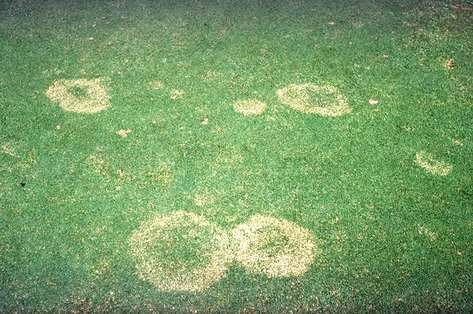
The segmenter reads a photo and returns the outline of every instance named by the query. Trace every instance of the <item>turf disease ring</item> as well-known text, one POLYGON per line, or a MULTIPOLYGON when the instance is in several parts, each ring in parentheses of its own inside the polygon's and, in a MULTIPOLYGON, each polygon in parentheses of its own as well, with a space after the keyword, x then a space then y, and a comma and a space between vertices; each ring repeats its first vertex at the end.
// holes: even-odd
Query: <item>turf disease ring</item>
POLYGON ((46 94, 52 101, 57 102, 62 109, 66 111, 82 113, 95 113, 107 109, 110 105, 110 100, 106 89, 102 84, 102 80, 100 79, 89 80, 83 79, 76 80, 58 80, 53 83, 46 92, 46 94))
POLYGON ((229 239, 227 234, 201 216, 183 211, 178 211, 167 215, 158 215, 141 225, 139 229, 132 234, 130 241, 131 253, 135 260, 139 277, 150 282, 160 290, 169 292, 174 291, 201 292, 224 276, 227 266, 234 258, 229 246, 229 239))
POLYGON ((269 277, 281 277, 300 276, 308 270, 313 261, 315 252, 315 244, 311 233, 307 230, 293 223, 286 220, 273 218, 268 216, 254 215, 249 221, 238 226, 233 231, 233 236, 234 240, 237 244, 238 249, 235 255, 236 260, 242 264, 245 268, 254 273, 262 273, 269 277))
POLYGON ((329 85, 317 85, 310 83, 303 84, 291 84, 284 88, 277 90, 276 94, 281 102, 295 110, 306 113, 317 114, 323 116, 337 117, 351 112, 351 108, 348 104, 346 98, 340 93, 336 87, 329 85))

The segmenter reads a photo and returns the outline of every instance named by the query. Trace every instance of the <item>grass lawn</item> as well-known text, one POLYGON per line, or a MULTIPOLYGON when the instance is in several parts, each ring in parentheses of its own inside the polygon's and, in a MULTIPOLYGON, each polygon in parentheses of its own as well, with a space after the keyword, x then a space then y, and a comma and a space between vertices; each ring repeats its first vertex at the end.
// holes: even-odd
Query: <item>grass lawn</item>
POLYGON ((292 311, 473 311, 473 5, 467 1, 321 1, 230 1, 54 1, 0 1, 0 312, 29 311, 287 312, 292 311))

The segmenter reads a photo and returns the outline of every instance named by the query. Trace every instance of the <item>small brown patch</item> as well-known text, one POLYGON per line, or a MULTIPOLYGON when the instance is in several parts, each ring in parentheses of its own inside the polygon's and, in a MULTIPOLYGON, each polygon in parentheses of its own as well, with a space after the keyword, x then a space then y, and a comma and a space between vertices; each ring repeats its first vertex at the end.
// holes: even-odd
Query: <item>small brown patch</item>
POLYGON ((53 101, 58 103, 61 108, 66 111, 81 113, 95 113, 105 110, 110 107, 110 99, 107 91, 102 82, 102 79, 95 79, 91 80, 83 79, 78 79, 76 80, 59 80, 54 82, 52 86, 46 91, 46 95, 53 101))
POLYGON ((277 90, 276 94, 281 102, 295 110, 306 113, 317 114, 323 116, 337 117, 351 112, 352 110, 348 104, 346 98, 340 93, 336 87, 329 85, 317 85, 310 83, 303 84, 292 84, 284 88, 277 90))
POLYGON ((233 231, 233 237, 238 248, 234 258, 250 271, 256 273, 262 273, 269 277, 280 277, 299 276, 305 273, 310 267, 314 260, 315 250, 314 240, 312 234, 306 229, 286 220, 260 215, 255 215, 249 221, 238 226, 233 231))
POLYGON ((118 131, 117 130, 116 134, 121 137, 124 138, 126 138, 129 134, 130 133, 132 132, 132 129, 122 129, 118 131))
POLYGON ((267 105, 264 103, 260 101, 256 100, 242 100, 234 103, 233 106, 235 111, 245 116, 256 116, 262 114, 266 109, 267 105))
POLYGON ((185 92, 181 90, 175 89, 171 90, 170 100, 171 98, 171 100, 175 100, 183 98, 183 97, 185 94, 185 92))
POLYGON ((446 176, 450 173, 453 168, 453 166, 447 163, 440 161, 435 160, 431 154, 424 151, 416 152, 416 162, 418 166, 419 166, 429 173, 440 176, 446 176))

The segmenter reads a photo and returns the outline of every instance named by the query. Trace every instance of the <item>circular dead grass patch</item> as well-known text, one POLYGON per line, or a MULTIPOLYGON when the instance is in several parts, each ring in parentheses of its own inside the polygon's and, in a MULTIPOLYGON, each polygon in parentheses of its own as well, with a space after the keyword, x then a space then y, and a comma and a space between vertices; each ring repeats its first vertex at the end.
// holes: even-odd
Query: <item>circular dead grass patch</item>
POLYGON ((431 154, 424 151, 420 151, 416 153, 416 162, 418 166, 419 166, 429 173, 440 176, 446 176, 450 173, 453 168, 453 166, 445 162, 435 160, 431 154))
POLYGON ((150 282, 159 289, 165 291, 176 291, 201 292, 223 276, 229 263, 233 260, 233 255, 230 249, 230 242, 227 234, 201 216, 183 211, 178 211, 171 214, 163 215, 158 215, 143 224, 131 237, 130 243, 132 255, 135 259, 139 277, 150 282))
POLYGON ((317 114, 323 116, 337 117, 351 112, 351 108, 346 99, 339 91, 336 87, 329 85, 317 85, 310 83, 303 84, 292 84, 278 90, 276 93, 281 102, 295 110, 306 113, 317 114))
POLYGON ((233 231, 233 237, 238 248, 234 258, 250 271, 256 273, 262 273, 269 277, 279 277, 300 276, 308 270, 314 259, 315 250, 315 246, 312 234, 307 230, 289 221, 261 215, 255 215, 247 222, 239 225, 233 231))
POLYGON ((108 93, 102 83, 102 79, 94 79, 90 80, 84 79, 79 79, 75 80, 57 80, 50 86, 46 92, 46 95, 53 101, 58 103, 63 110, 68 111, 82 113, 95 113, 107 109, 110 105, 110 101, 108 93))
POLYGON ((243 100, 235 102, 233 106, 235 111, 245 116, 256 116, 262 114, 266 109, 266 104, 260 101, 256 100, 243 100))

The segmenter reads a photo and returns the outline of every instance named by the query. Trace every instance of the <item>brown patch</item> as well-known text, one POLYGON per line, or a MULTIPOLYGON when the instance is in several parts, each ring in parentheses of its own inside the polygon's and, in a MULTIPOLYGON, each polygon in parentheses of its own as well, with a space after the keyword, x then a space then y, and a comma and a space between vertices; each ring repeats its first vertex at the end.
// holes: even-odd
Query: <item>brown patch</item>
POLYGON ((220 79, 221 75, 219 72, 210 70, 208 71, 202 75, 202 79, 205 81, 214 81, 220 79))
POLYGON ((110 99, 107 91, 102 83, 103 79, 94 79, 92 80, 82 79, 76 80, 59 80, 54 82, 52 86, 46 91, 46 95, 53 101, 58 103, 61 108, 66 111, 82 113, 94 113, 102 111, 110 107, 110 99), (75 94, 73 90, 80 91, 80 94, 75 94))
MULTIPOLYGON (((131 235, 130 244, 131 253, 135 260, 139 278, 150 282, 160 290, 171 292, 176 291, 201 292, 223 277, 227 269, 227 265, 233 260, 233 255, 230 249, 230 242, 227 234, 201 216, 184 211, 179 211, 166 215, 157 215, 150 220, 144 223, 131 235), (193 263, 183 259, 183 251, 178 254, 173 254, 176 247, 185 248, 186 252, 189 246, 198 247, 199 252, 196 258, 198 263, 193 263)), ((195 253, 190 251, 184 255, 188 258, 195 253)))
POLYGON ((419 234, 427 237, 430 241, 434 241, 437 240, 438 236, 437 233, 434 232, 429 229, 425 226, 421 226, 423 225, 419 226, 418 227, 418 232, 419 234))
POLYGON ((456 12, 472 12, 473 10, 473 8, 470 6, 463 4, 459 3, 451 5, 456 12))
POLYGON ((459 139, 452 139, 452 143, 457 146, 462 146, 464 145, 462 141, 459 139))
POLYGON ((143 171, 141 175, 142 179, 142 184, 147 185, 152 184, 166 189, 170 188, 174 181, 174 177, 172 169, 170 164, 164 163, 157 166, 148 167, 143 171))
POLYGON ((292 84, 284 88, 277 90, 276 94, 281 102, 295 110, 306 113, 317 114, 323 116, 337 117, 351 112, 352 110, 348 104, 346 98, 340 93, 336 87, 329 85, 317 85, 310 83, 303 84, 292 84), (317 95, 324 96, 329 96, 334 100, 313 100, 312 97, 317 95))
POLYGON ((209 121, 210 120, 206 117, 205 117, 201 120, 201 124, 204 125, 208 125, 209 121))
POLYGON ((235 111, 245 116, 256 116, 262 114, 266 109, 267 105, 264 103, 260 101, 256 100, 242 100, 234 103, 233 106, 235 111))
POLYGON ((2 152, 5 154, 15 158, 19 158, 19 157, 16 153, 12 146, 8 143, 2 145, 2 152))
POLYGON ((369 99, 368 103, 371 105, 378 105, 379 103, 380 102, 376 99, 369 99))
POLYGON ((175 100, 183 98, 183 97, 185 94, 185 92, 181 90, 175 89, 171 90, 170 100, 171 98, 171 100, 175 100))
POLYGON ((314 260, 315 250, 314 240, 312 234, 306 229, 286 220, 260 215, 255 215, 249 221, 238 226, 233 231, 233 237, 238 248, 234 258, 250 271, 256 273, 262 273, 269 277, 280 277, 299 276, 305 273, 310 267, 314 260))
POLYGON ((163 87, 163 83, 159 80, 155 80, 150 82, 150 88, 154 90, 158 90, 162 88, 163 87))
POLYGON ((444 67, 448 70, 452 70, 455 66, 454 60, 453 59, 449 59, 444 63, 444 67))
POLYGON ((197 193, 194 197, 194 204, 199 207, 203 207, 214 204, 216 200, 215 196, 211 194, 206 191, 207 192, 197 193))
POLYGON ((97 174, 108 179, 111 179, 110 171, 109 166, 101 156, 97 154, 93 154, 88 157, 87 161, 97 174))
POLYGON ((418 166, 419 166, 429 173, 440 176, 446 176, 450 173, 453 168, 453 166, 447 163, 440 161, 435 160, 431 154, 424 151, 416 152, 416 162, 418 166))
POLYGON ((117 130, 116 134, 121 137, 124 138, 125 138, 133 131, 130 129, 122 129, 118 131, 117 130))

